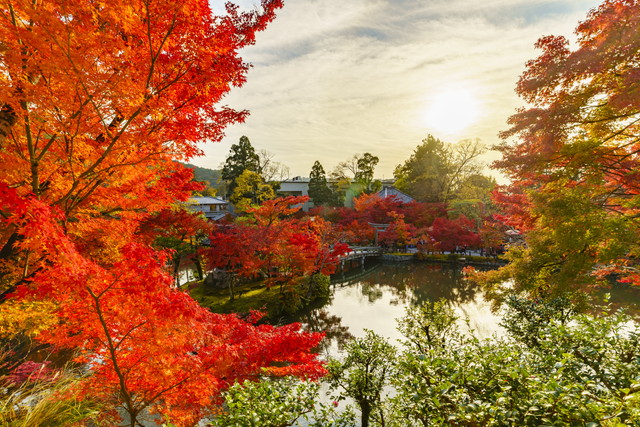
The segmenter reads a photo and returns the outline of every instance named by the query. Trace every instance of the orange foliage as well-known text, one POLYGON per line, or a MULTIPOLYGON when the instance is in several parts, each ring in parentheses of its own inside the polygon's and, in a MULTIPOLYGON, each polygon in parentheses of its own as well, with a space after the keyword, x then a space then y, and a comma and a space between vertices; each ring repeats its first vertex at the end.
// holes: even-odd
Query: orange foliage
POLYGON ((527 243, 525 250, 512 251, 514 266, 504 270, 514 277, 535 277, 535 280, 519 280, 528 286, 543 282, 562 287, 573 287, 600 282, 603 276, 615 271, 625 282, 640 283, 637 276, 640 203, 640 79, 640 2, 636 0, 606 0, 576 27, 577 43, 575 48, 562 36, 545 36, 535 44, 542 54, 529 62, 517 85, 517 93, 530 104, 509 118, 510 129, 502 134, 504 141, 499 148, 504 157, 495 164, 512 179, 512 185, 496 195, 496 200, 504 209, 507 223, 523 232, 527 243))
POLYGON ((281 0, 263 0, 259 11, 242 13, 231 4, 224 16, 212 16, 208 1, 139 0, 100 2, 81 0, 56 0, 41 2, 15 0, 0 8, 2 50, 0 58, 0 223, 0 289, 2 299, 18 306, 47 308, 42 311, 55 327, 30 328, 33 336, 53 349, 72 349, 91 372, 73 390, 79 396, 95 399, 126 409, 133 425, 142 410, 163 412, 175 425, 191 425, 216 405, 220 391, 235 380, 263 374, 319 376, 325 371, 310 350, 322 336, 300 332, 297 324, 278 328, 248 323, 233 315, 211 314, 174 286, 165 269, 166 256, 148 247, 156 236, 166 234, 179 238, 201 226, 197 221, 167 230, 166 208, 178 200, 185 200, 200 185, 192 182, 192 172, 173 160, 185 160, 199 153, 198 142, 221 139, 225 125, 243 120, 247 112, 215 107, 231 87, 243 84, 248 66, 238 55, 238 49, 252 43, 282 4, 281 0))
POLYGON ((335 270, 339 255, 346 251, 346 245, 338 243, 342 234, 336 232, 330 223, 319 217, 307 217, 300 219, 293 216, 308 198, 291 196, 263 202, 260 206, 247 210, 251 216, 239 219, 236 224, 216 230, 211 237, 212 247, 205 255, 211 267, 222 268, 243 277, 268 277, 268 284, 285 282, 317 273, 330 274, 335 270))

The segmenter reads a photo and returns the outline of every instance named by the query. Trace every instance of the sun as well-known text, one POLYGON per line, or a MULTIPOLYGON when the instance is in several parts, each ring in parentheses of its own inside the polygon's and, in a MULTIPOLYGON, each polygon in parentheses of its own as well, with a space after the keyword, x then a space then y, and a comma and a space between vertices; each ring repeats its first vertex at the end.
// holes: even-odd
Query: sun
POLYGON ((478 119, 479 115, 479 107, 477 99, 470 90, 462 88, 453 88, 444 90, 435 94, 430 98, 428 106, 424 116, 424 122, 428 129, 434 132, 436 136, 440 135, 445 136, 456 136, 478 119))

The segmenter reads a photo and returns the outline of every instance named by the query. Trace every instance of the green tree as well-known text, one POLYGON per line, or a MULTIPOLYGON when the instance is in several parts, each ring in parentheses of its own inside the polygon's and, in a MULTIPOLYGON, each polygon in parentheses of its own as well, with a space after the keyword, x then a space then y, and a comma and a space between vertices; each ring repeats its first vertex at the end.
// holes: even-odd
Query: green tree
POLYGON ((337 198, 335 193, 329 187, 327 180, 325 171, 319 161, 315 161, 310 174, 309 190, 308 190, 310 198, 311 198, 316 206, 323 205, 330 205, 335 206, 337 203, 337 198))
MULTIPOLYGON (((405 339, 399 356, 394 347, 371 331, 347 344, 344 361, 330 360, 328 367, 331 389, 343 392, 339 399, 352 398, 361 409, 361 424, 385 427, 442 426, 511 426, 570 425, 615 427, 640 424, 640 328, 632 318, 621 311, 612 311, 610 307, 595 315, 580 313, 567 297, 548 299, 528 299, 512 297, 508 300, 502 325, 508 334, 501 338, 479 339, 459 321, 452 308, 444 301, 426 303, 419 307, 409 308, 406 315, 398 324, 405 339), (391 397, 381 398, 386 386, 391 397)), ((283 381, 266 381, 233 386, 226 396, 226 412, 214 421, 215 426, 287 426, 306 417, 313 426, 354 425, 353 415, 338 418, 331 408, 321 404, 315 413, 311 408, 317 399, 317 384, 289 380, 283 381)))
POLYGON ((246 170, 237 178, 235 188, 230 199, 238 210, 243 211, 252 205, 257 205, 266 200, 269 200, 275 198, 275 193, 272 186, 264 182, 264 179, 257 173, 250 170, 246 170))
MULTIPOLYGON (((593 10, 576 29, 578 43, 574 47, 562 36, 542 37, 535 46, 543 51, 539 57, 530 61, 517 86, 516 91, 531 107, 524 108, 508 119, 512 127, 502 134, 504 141, 499 148, 504 158, 495 163, 511 180, 512 184, 496 197, 505 211, 508 224, 518 229, 526 241, 526 246, 514 247, 508 254, 510 264, 486 277, 494 289, 507 282, 517 290, 549 292, 549 287, 559 293, 567 289, 584 288, 608 284, 604 278, 614 276, 622 282, 640 284, 638 261, 640 254, 640 112, 640 92, 638 88, 638 64, 640 60, 640 6, 637 1, 611 0, 593 10)), ((504 286, 499 293, 511 292, 504 286)))
POLYGON ((256 382, 246 381, 232 386, 224 394, 225 401, 222 414, 215 417, 210 424, 213 427, 288 427, 304 420, 309 427, 352 427, 356 417, 349 408, 343 412, 339 413, 332 407, 323 403, 316 403, 319 399, 319 383, 299 380, 294 378, 286 377, 281 379, 264 378, 256 382))
POLYGON ((353 189, 356 196, 364 192, 369 194, 380 190, 382 185, 380 181, 373 179, 375 167, 379 163, 379 158, 369 153, 364 153, 364 155, 356 154, 351 158, 346 161, 340 162, 334 169, 331 174, 332 180, 336 183, 336 187, 344 191, 350 187, 353 189), (351 185, 355 181, 355 189, 351 185))
POLYGON ((260 166, 260 158, 251 144, 248 137, 242 136, 237 144, 233 144, 230 149, 230 153, 227 157, 222 169, 221 174, 222 179, 228 183, 227 191, 229 195, 233 194, 237 184, 237 180, 242 174, 246 170, 258 173, 260 166))
POLYGON ((453 195, 454 199, 461 200, 475 200, 487 204, 491 203, 491 193, 495 188, 497 184, 495 178, 487 176, 477 173, 479 174, 471 174, 463 179, 453 195))
POLYGON ((195 193, 199 193, 201 196, 210 197, 215 197, 217 194, 217 190, 214 186, 213 188, 208 181, 203 181, 203 184, 207 185, 204 189, 195 193))
POLYGON ((447 182, 446 178, 450 172, 450 167, 447 160, 449 152, 444 142, 430 135, 415 149, 415 150, 409 159, 402 165, 398 165, 394 171, 395 185, 398 189, 422 201, 429 202, 441 202, 446 199, 447 187, 447 182))
POLYGON ((474 174, 467 177, 460 185, 454 194, 448 206, 450 216, 456 218, 463 215, 472 220, 479 226, 485 218, 497 211, 491 199, 492 192, 497 185, 494 178, 479 174, 474 174))
POLYGON ((410 351, 422 354, 426 353, 430 350, 436 350, 445 349, 452 346, 452 341, 459 339, 459 333, 456 323, 458 319, 453 310, 444 300, 434 302, 427 302, 418 307, 408 309, 406 315, 399 324, 398 329, 406 339, 403 344, 410 351))
POLYGON ((392 426, 437 425, 491 426, 508 425, 536 426, 541 425, 636 425, 640 420, 638 393, 640 388, 637 378, 640 368, 636 360, 640 347, 639 330, 636 323, 623 313, 602 313, 597 316, 577 313, 566 300, 526 300, 514 298, 510 300, 503 325, 509 334, 506 338, 481 340, 468 332, 462 332, 452 310, 442 303, 429 303, 417 310, 410 310, 399 326, 407 338, 405 350, 399 357, 392 383, 396 392, 386 408, 392 426))
POLYGON ((485 150, 478 140, 466 140, 456 144, 447 144, 429 134, 416 149, 409 159, 403 164, 396 167, 394 174, 396 187, 419 200, 426 202, 448 202, 461 187, 464 182, 471 176, 479 174, 481 166, 477 159, 485 150))
POLYGON ((393 372, 396 352, 395 348, 384 339, 370 330, 366 330, 366 337, 353 339, 346 347, 347 355, 343 361, 332 359, 327 366, 329 373, 328 378, 332 389, 341 389, 347 397, 352 398, 357 404, 361 412, 361 427, 368 427, 372 417, 383 426, 385 422, 382 410, 382 393, 384 388, 393 372))
POLYGON ((368 153, 365 153, 357 159, 357 171, 355 172, 354 179, 356 183, 360 185, 364 192, 368 194, 379 191, 381 188, 381 182, 373 179, 375 166, 379 163, 379 158, 368 153))

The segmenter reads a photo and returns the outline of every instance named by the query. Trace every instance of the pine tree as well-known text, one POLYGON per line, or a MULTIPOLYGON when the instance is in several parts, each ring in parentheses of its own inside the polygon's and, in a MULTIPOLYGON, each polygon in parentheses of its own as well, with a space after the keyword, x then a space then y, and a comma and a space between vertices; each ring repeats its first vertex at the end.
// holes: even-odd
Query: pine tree
POLYGON ((336 198, 331 190, 328 186, 325 170, 318 160, 315 162, 310 173, 309 192, 309 196, 313 201, 316 206, 323 205, 335 205, 336 198))
POLYGON ((236 186, 236 181, 245 170, 249 170, 257 173, 259 169, 260 159, 253 146, 252 146, 248 137, 242 136, 237 144, 233 144, 230 149, 230 153, 226 159, 222 172, 222 179, 229 183, 227 190, 228 195, 232 194, 236 186))

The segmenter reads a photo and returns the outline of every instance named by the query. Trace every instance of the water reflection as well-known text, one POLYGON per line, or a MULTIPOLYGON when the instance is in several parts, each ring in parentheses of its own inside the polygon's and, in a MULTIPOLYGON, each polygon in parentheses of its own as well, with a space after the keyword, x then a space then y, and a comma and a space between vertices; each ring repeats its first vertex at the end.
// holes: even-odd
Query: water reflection
POLYGON ((461 269, 448 265, 421 263, 404 263, 402 264, 386 264, 361 280, 362 285, 374 288, 384 286, 388 287, 400 304, 414 306, 426 301, 438 300, 443 298, 455 305, 465 304, 476 299, 479 288, 470 282, 462 280, 461 269))
POLYGON ((336 315, 330 314, 324 307, 306 312, 298 321, 302 322, 305 326, 305 330, 313 332, 325 332, 325 338, 320 344, 320 348, 316 350, 322 354, 331 354, 331 347, 341 348, 354 337, 349 331, 348 326, 342 324, 342 319, 336 315))
POLYGON ((425 301, 432 301, 444 298, 450 302, 461 318, 469 318, 471 328, 481 337, 487 337, 494 333, 501 333, 498 315, 491 312, 490 305, 483 297, 478 286, 463 280, 460 269, 453 266, 427 263, 388 263, 375 266, 364 272, 356 271, 356 276, 342 276, 334 279, 332 296, 329 302, 321 308, 302 314, 297 320, 303 322, 308 330, 325 331, 327 336, 320 351, 324 356, 336 356, 345 342, 353 336, 364 336, 364 329, 370 329, 390 339, 393 344, 402 337, 396 328, 398 318, 403 317, 407 308, 418 305, 425 301))
MULTIPOLYGON (((368 264, 362 268, 357 268, 349 274, 341 274, 333 278, 331 299, 323 307, 310 310, 293 320, 303 322, 308 330, 325 332, 326 336, 319 351, 326 357, 338 355, 342 346, 354 336, 364 337, 364 329, 370 329, 388 338, 393 343, 403 337, 396 329, 397 319, 404 317, 406 309, 427 301, 448 300, 460 318, 469 320, 469 325, 476 335, 483 338, 496 334, 501 335, 505 332, 499 325, 500 313, 491 312, 491 302, 485 300, 480 287, 463 279, 460 268, 451 265, 407 262, 399 263, 368 264)), ((611 289, 596 292, 589 304, 593 310, 602 310, 602 295, 610 291, 611 310, 623 307, 634 317, 640 318, 640 289, 615 283, 611 289)))
MULTIPOLYGON (((640 322, 640 288, 635 286, 617 283, 612 283, 609 288, 600 289, 595 292, 591 302, 592 306, 601 306, 607 294, 609 295, 609 308, 613 311, 620 309, 624 309, 627 314, 628 314, 640 322)), ((598 311, 598 309, 594 307, 593 311, 598 311)))

